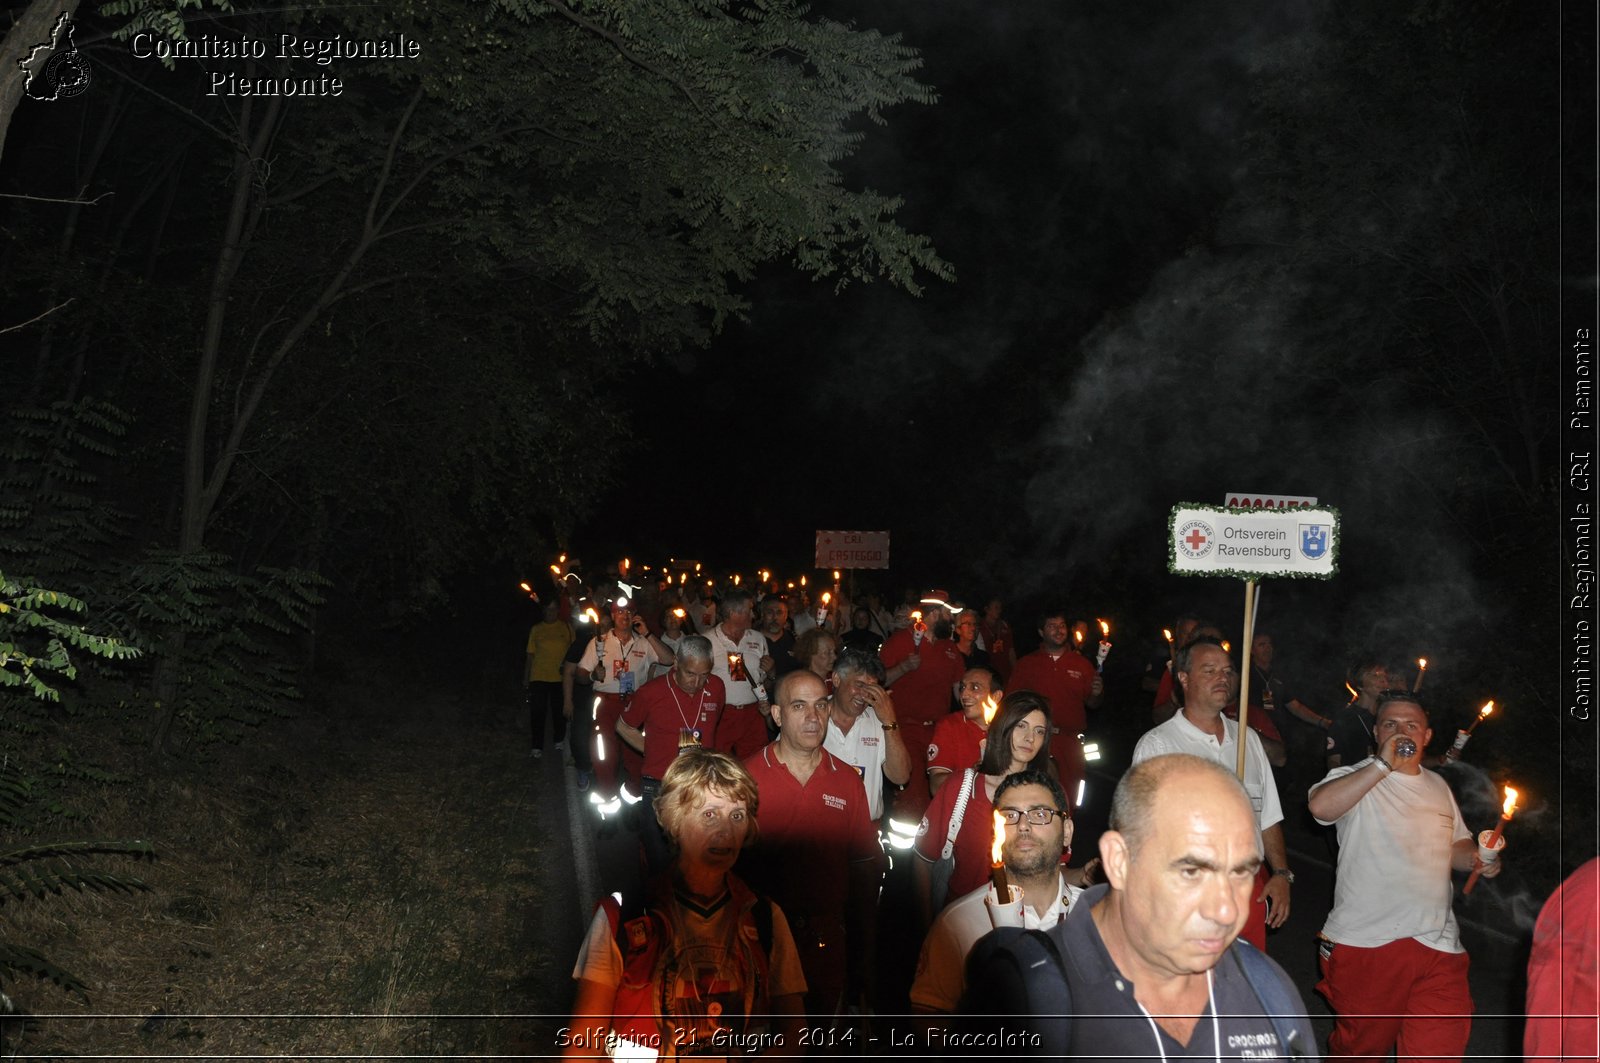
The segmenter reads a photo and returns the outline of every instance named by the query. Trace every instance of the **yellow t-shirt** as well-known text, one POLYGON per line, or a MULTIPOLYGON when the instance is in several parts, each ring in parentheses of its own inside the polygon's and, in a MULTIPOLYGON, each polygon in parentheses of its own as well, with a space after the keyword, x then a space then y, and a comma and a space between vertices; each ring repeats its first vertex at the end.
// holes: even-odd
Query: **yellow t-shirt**
POLYGON ((531 628, 526 651, 531 660, 528 680, 538 682, 561 682, 561 663, 574 637, 569 626, 565 622, 557 621, 549 623, 542 622, 531 628))

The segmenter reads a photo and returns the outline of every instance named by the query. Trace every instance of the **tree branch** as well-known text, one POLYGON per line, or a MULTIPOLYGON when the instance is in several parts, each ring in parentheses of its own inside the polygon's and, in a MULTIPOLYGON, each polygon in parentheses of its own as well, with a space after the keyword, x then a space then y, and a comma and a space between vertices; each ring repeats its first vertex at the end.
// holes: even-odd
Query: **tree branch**
POLYGON ((69 297, 63 302, 26 321, 0 329, 0 334, 19 330, 39 321, 72 303, 76 297, 69 297))
POLYGON ((643 70, 660 78, 677 88, 699 113, 720 130, 727 132, 716 117, 709 113, 683 81, 674 75, 634 53, 622 37, 585 18, 558 0, 545 0, 548 4, 562 16, 584 30, 600 37, 612 45, 624 59, 643 70))

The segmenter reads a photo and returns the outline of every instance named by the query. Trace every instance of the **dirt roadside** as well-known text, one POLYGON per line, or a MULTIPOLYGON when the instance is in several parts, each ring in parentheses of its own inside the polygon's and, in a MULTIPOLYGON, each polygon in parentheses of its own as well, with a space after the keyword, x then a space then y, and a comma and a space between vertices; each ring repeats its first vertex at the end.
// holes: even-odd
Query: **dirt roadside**
POLYGON ((340 712, 308 710, 296 720, 262 730, 245 746, 221 750, 215 763, 153 777, 109 793, 90 811, 97 836, 148 836, 161 856, 134 869, 153 889, 137 896, 74 896, 4 908, 12 939, 35 947, 91 984, 87 1003, 42 983, 13 983, 5 988, 39 1020, 6 1030, 5 1053, 20 1058, 311 1055, 548 1057, 570 999, 570 970, 581 933, 561 759, 528 757, 525 715, 513 698, 475 699, 400 687, 343 693, 340 712))

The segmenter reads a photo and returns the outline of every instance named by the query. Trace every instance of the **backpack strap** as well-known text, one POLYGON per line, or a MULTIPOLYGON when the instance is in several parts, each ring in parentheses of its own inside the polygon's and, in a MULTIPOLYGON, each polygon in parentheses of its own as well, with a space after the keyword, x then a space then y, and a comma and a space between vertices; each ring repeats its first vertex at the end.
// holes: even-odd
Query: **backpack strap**
POLYGON ((969 801, 973 792, 976 770, 970 768, 965 770, 960 790, 952 810, 947 836, 941 851, 941 859, 950 859, 953 855, 955 842, 961 828, 969 801))
POLYGON ((1230 952, 1270 1020, 1285 1058, 1298 1059, 1307 1057, 1307 1046, 1301 1043, 1302 1039, 1295 1019, 1305 1015, 1303 1002, 1287 988, 1268 958, 1243 939, 1237 939, 1230 952))

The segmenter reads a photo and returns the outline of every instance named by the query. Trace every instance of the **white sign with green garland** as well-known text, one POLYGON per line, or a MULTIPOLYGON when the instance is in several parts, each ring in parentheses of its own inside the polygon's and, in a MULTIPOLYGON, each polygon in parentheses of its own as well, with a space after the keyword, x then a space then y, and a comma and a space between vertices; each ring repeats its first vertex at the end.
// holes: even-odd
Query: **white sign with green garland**
POLYGON ((1233 508, 1180 503, 1172 509, 1169 527, 1169 571, 1179 574, 1233 577, 1252 581, 1265 577, 1330 578, 1336 574, 1339 525, 1338 511, 1328 507, 1275 510, 1263 508, 1233 508))

